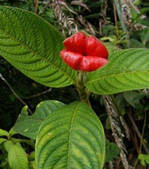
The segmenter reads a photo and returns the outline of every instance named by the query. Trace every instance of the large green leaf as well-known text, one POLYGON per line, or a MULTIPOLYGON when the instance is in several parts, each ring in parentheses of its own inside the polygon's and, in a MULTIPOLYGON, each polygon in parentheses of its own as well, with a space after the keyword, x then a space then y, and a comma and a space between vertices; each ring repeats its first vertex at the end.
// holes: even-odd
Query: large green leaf
POLYGON ((43 101, 38 104, 36 108, 35 113, 31 116, 28 115, 27 106, 26 106, 22 109, 21 113, 18 118, 13 128, 15 132, 16 132, 24 136, 26 136, 30 138, 35 139, 40 125, 45 118, 53 111, 65 105, 61 102, 54 100, 46 100, 48 101, 43 101))
POLYGON ((75 102, 71 104, 63 107, 62 108, 52 112, 48 117, 42 124, 40 128, 37 136, 37 140, 35 150, 35 157, 38 169, 102 169, 104 163, 105 155, 105 143, 104 132, 100 121, 92 110, 87 104, 80 102, 75 102))
POLYGON ((100 94, 112 94, 121 92, 125 91, 134 90, 138 89, 149 88, 149 50, 147 49, 141 49, 137 48, 139 49, 129 49, 121 51, 117 51, 111 54, 108 65, 104 67, 103 68, 91 73, 88 73, 87 78, 86 85, 89 90, 95 93, 100 94))
POLYGON ((15 144, 10 141, 9 141, 5 143, 5 146, 10 148, 6 148, 8 149, 8 162, 11 169, 29 169, 28 164, 27 154, 26 153, 20 144, 18 143, 15 144))
POLYGON ((62 42, 63 38, 59 32, 51 25, 38 16, 30 12, 21 9, 8 7, 0 6, 0 55, 2 56, 9 62, 23 73, 34 80, 44 85, 54 87, 60 87, 67 86, 72 84, 75 77, 75 72, 66 65, 62 60, 59 55, 60 50, 63 48, 62 42))

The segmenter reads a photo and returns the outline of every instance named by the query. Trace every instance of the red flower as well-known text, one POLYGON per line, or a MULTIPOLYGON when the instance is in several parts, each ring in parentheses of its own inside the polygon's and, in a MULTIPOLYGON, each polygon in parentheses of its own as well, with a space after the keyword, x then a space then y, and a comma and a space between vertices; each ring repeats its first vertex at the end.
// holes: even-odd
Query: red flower
POLYGON ((65 49, 63 49, 60 53, 60 55, 65 62, 67 64, 71 67, 76 70, 80 70, 88 72, 93 71, 105 65, 108 61, 107 62, 108 56, 108 52, 106 48, 103 43, 96 38, 92 36, 88 36, 81 32, 77 32, 79 33, 76 33, 70 37, 67 38, 64 42, 65 49))

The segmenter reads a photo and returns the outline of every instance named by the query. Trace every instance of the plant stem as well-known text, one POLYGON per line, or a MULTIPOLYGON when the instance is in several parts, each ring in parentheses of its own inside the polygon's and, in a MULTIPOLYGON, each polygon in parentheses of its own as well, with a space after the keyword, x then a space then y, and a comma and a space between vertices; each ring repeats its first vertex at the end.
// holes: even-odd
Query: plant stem
MULTIPOLYGON (((136 133, 140 140, 142 140, 142 146, 143 146, 146 153, 149 154, 149 150, 145 144, 144 142, 141 134, 133 118, 131 115, 131 114, 130 110, 128 113, 129 120, 131 121, 133 127, 136 132, 136 133)), ((143 128, 144 128, 144 127, 143 126, 143 128)))
MULTIPOLYGON (((143 144, 144 140, 143 142, 144 133, 146 124, 147 116, 146 118, 146 113, 145 111, 144 121, 142 131, 140 144, 139 153, 141 153, 142 148, 143 144)), ((149 150, 148 153, 149 155, 149 150)))
POLYGON ((129 33, 127 29, 127 26, 125 24, 125 20, 122 10, 121 4, 119 0, 113 0, 114 3, 116 8, 119 20, 121 24, 123 30, 126 35, 126 39, 128 40, 128 47, 129 45, 129 33))
POLYGON ((121 7, 119 1, 120 0, 114 0, 115 5, 117 10, 118 16, 123 30, 126 34, 128 33, 124 20, 124 18, 122 14, 121 7))
POLYGON ((37 13, 38 8, 39 0, 35 0, 34 3, 34 12, 37 13))
POLYGON ((23 99, 21 99, 21 98, 14 90, 9 83, 3 76, 0 72, 0 79, 3 80, 8 87, 16 98, 25 106, 27 106, 28 108, 29 113, 32 114, 32 112, 27 104, 25 103, 23 99))
POLYGON ((117 19, 116 8, 115 4, 113 2, 113 11, 114 15, 115 29, 115 33, 118 40, 119 38, 119 31, 117 19))
POLYGON ((28 99, 32 99, 38 97, 39 97, 48 93, 52 91, 52 88, 50 88, 42 92, 29 96, 24 97, 22 98, 27 100, 28 99))
POLYGON ((79 72, 78 73, 78 78, 76 82, 76 87, 80 97, 80 100, 86 103, 90 106, 89 97, 89 93, 84 84, 85 84, 86 77, 86 73, 81 71, 79 72))

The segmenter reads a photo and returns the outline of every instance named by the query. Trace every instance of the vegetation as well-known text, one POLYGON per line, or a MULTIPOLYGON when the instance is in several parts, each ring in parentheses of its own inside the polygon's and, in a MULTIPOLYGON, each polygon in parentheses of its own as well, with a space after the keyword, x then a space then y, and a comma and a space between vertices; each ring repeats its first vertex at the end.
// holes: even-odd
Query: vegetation
POLYGON ((92 0, 77 1, 53 0, 49 1, 45 0, 0 0, 0 82, 1 86, 0 97, 0 169, 62 169, 66 168, 87 169, 147 169, 149 165, 149 135, 148 133, 149 123, 148 111, 149 87, 149 0, 92 0), (63 40, 78 31, 85 32, 85 34, 95 36, 102 41, 109 51, 108 64, 102 68, 95 71, 83 73, 72 69, 64 63, 60 56, 60 52, 63 48, 63 40))

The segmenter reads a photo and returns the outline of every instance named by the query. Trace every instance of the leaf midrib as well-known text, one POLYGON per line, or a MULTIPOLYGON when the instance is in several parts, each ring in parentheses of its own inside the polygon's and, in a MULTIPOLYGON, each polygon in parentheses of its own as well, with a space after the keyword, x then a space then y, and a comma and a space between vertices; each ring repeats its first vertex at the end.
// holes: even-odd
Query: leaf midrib
POLYGON ((139 71, 140 70, 135 71, 131 71, 129 72, 130 71, 125 72, 117 73, 109 75, 105 75, 101 77, 101 75, 99 78, 87 81, 87 84, 101 80, 106 79, 108 77, 112 77, 120 75, 121 76, 122 74, 126 74, 130 73, 128 74, 142 73, 149 73, 149 69, 147 70, 143 71, 145 70, 139 71))
POLYGON ((79 107, 80 103, 78 103, 75 108, 73 112, 72 118, 70 124, 69 134, 68 139, 68 147, 67 160, 67 169, 71 169, 69 168, 70 156, 70 151, 71 141, 72 131, 73 123, 77 113, 77 111, 79 107))
POLYGON ((2 29, 0 29, 3 33, 4 32, 5 35, 6 33, 6 37, 7 36, 12 40, 20 44, 20 47, 22 44, 22 46, 28 50, 30 50, 28 51, 34 54, 34 55, 40 58, 41 58, 42 61, 42 59, 47 62, 48 62, 48 64, 54 67, 55 67, 55 69, 59 71, 59 69, 61 70, 62 73, 63 71, 64 75, 66 75, 74 84, 74 79, 72 78, 71 77, 68 73, 65 72, 61 69, 60 68, 61 67, 59 67, 54 64, 50 63, 48 59, 47 59, 43 56, 40 55, 25 44, 20 41, 17 39, 16 38, 16 37, 9 36, 11 35, 6 32, 5 34, 5 31, 2 29))

